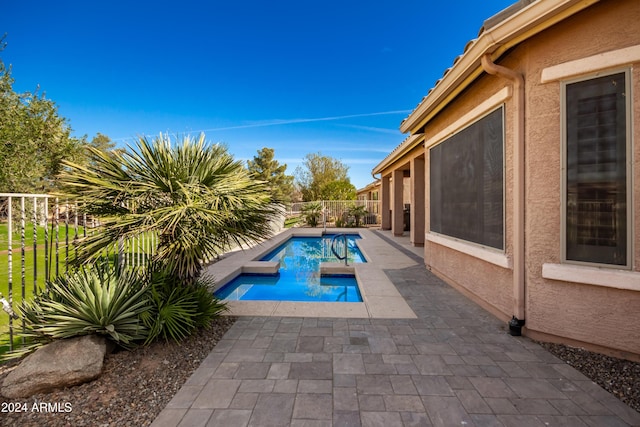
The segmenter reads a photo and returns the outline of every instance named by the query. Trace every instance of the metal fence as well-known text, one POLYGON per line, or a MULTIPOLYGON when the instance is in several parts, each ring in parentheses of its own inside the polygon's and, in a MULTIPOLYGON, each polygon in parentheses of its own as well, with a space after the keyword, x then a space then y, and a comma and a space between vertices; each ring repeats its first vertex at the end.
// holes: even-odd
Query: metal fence
MULTIPOLYGON (((8 332, 10 349, 13 349, 13 338, 15 330, 14 313, 15 304, 30 298, 42 289, 47 281, 69 271, 76 246, 81 239, 95 233, 100 224, 96 219, 88 216, 77 203, 66 201, 44 194, 30 194, 0 193, 0 303, 4 312, 0 311, 0 316, 9 316, 8 329, 5 322, 0 322, 0 337, 8 332)), ((155 235, 144 235, 126 241, 114 242, 113 246, 105 250, 104 256, 120 266, 143 266, 155 250, 157 243, 155 235)))
MULTIPOLYGON (((0 305, 0 338, 8 333, 10 349, 13 349, 13 339, 16 328, 25 326, 15 324, 14 310, 16 305, 31 298, 44 288, 45 282, 69 271, 77 244, 84 238, 98 232, 100 225, 98 221, 84 213, 81 205, 45 194, 30 194, 0 193, 0 305)), ((326 201, 294 203, 286 213, 289 218, 302 216, 305 206, 314 203, 321 209, 318 226, 331 227, 347 227, 356 225, 353 208, 359 206, 365 207, 359 214, 358 222, 360 226, 375 226, 380 224, 380 201, 351 200, 347 201, 326 201)), ((145 265, 148 258, 155 253, 157 238, 150 233, 129 240, 116 242, 104 252, 104 256, 121 267, 145 265)))
POLYGON ((364 214, 359 220, 360 225, 367 227, 381 225, 380 204, 380 200, 356 200, 336 201, 330 200, 328 201, 302 202, 293 203, 287 213, 288 217, 304 216, 305 208, 312 204, 320 204, 321 216, 319 222, 319 226, 336 227, 347 227, 355 225, 356 219, 352 213, 353 208, 359 206, 364 206, 364 214))

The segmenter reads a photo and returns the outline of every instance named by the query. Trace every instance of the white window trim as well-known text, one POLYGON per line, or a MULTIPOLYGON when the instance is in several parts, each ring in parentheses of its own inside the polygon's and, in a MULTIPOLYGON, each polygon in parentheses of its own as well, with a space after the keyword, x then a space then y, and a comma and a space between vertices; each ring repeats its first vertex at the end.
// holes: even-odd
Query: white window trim
POLYGON ((543 69, 541 75, 541 83, 546 83, 563 80, 576 77, 585 74, 595 73, 599 71, 630 65, 634 63, 640 62, 640 45, 637 45, 629 47, 611 51, 551 66, 543 69))
POLYGON ((427 241, 443 246, 495 265, 507 269, 512 269, 512 263, 510 258, 502 251, 455 238, 432 232, 429 232, 424 234, 427 241))
POLYGON ((561 122, 561 235, 561 262, 572 265, 609 269, 633 270, 633 256, 635 247, 634 238, 633 201, 633 151, 632 147, 633 139, 633 107, 632 102, 633 98, 631 76, 631 71, 629 68, 611 69, 605 72, 582 76, 561 82, 560 96, 561 100, 560 110, 561 122), (572 83, 589 80, 603 76, 615 74, 625 72, 625 83, 627 95, 627 140, 626 147, 627 181, 626 185, 627 191, 627 263, 623 266, 619 265, 596 263, 572 260, 566 259, 566 209, 567 205, 566 194, 567 183, 566 178, 567 151, 566 130, 566 86, 572 83))
POLYGON ((427 149, 443 141, 472 124, 493 111, 512 96, 512 90, 510 85, 502 89, 478 105, 441 131, 432 137, 425 141, 424 145, 427 149))
POLYGON ((623 270, 616 270, 609 268, 590 267, 567 264, 544 263, 542 267, 542 277, 546 279, 599 286, 610 288, 636 291, 640 291, 640 272, 635 272, 623 270))

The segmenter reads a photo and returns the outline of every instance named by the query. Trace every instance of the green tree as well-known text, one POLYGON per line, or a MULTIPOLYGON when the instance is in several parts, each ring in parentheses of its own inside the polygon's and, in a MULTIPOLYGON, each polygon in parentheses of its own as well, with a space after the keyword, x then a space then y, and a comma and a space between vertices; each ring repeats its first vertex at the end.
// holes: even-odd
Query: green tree
MULTIPOLYGON (((7 67, 0 59, 0 192, 45 192, 54 186, 54 177, 62 170, 61 161, 78 157, 86 141, 71 136, 71 129, 64 118, 59 116, 56 104, 38 92, 16 93, 13 88, 14 80, 11 75, 11 67, 7 67)), ((0 52, 5 48, 4 36, 0 40, 0 52)))
POLYGON ((340 179, 342 180, 333 181, 326 184, 321 188, 320 193, 320 198, 323 200, 355 200, 357 196, 357 190, 355 186, 347 179, 340 179))
POLYGON ((197 140, 185 136, 181 143, 173 145, 169 137, 161 135, 153 141, 141 137, 135 145, 124 150, 104 152, 89 146, 91 167, 65 162, 66 167, 59 177, 65 194, 83 203, 89 214, 100 218, 101 230, 80 242, 77 261, 89 262, 99 257, 103 250, 119 240, 150 233, 158 236, 158 245, 153 261, 172 278, 174 283, 191 284, 197 279, 206 261, 229 249, 232 245, 253 243, 268 237, 272 234, 270 222, 278 212, 278 207, 272 203, 265 183, 252 179, 242 163, 233 159, 224 146, 208 144, 203 133, 197 140))
POLYGON ((296 183, 302 194, 304 201, 312 201, 324 199, 331 200, 336 200, 343 196, 342 191, 334 192, 332 188, 342 188, 349 184, 350 186, 350 180, 348 176, 348 166, 344 165, 340 160, 325 156, 319 152, 307 154, 304 159, 303 165, 296 168, 296 183), (333 184, 338 181, 343 182, 343 184, 333 184))
POLYGON ((105 152, 112 151, 116 148, 116 144, 108 136, 98 132, 92 139, 89 143, 89 146, 101 151, 105 152))
POLYGON ((83 145, 82 150, 77 153, 74 157, 69 160, 76 164, 79 164, 85 166, 92 166, 91 161, 91 152, 87 148, 88 146, 103 152, 108 152, 116 150, 116 144, 107 136, 99 132, 87 143, 85 135, 85 142, 83 145))
POLYGON ((274 149, 263 147, 253 159, 247 161, 248 170, 255 179, 268 182, 270 188, 272 200, 287 205, 291 203, 294 189, 293 183, 294 177, 285 173, 287 167, 286 163, 281 165, 278 161, 274 159, 274 149))

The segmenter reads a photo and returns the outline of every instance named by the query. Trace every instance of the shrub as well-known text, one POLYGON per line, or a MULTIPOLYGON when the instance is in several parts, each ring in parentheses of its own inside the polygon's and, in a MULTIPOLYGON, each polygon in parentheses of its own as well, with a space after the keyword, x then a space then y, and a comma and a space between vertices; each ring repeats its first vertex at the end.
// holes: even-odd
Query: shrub
POLYGON ((214 282, 212 278, 206 276, 200 278, 197 283, 193 286, 193 292, 198 304, 198 308, 195 323, 197 328, 205 328, 211 325, 212 320, 228 310, 226 303, 213 295, 213 288, 214 282))
POLYGON ((198 328, 208 326, 212 319, 227 309, 226 304, 215 297, 209 288, 208 283, 205 279, 201 279, 193 284, 181 286, 174 283, 171 275, 161 271, 156 271, 152 275, 149 291, 149 296, 151 303, 150 311, 142 314, 142 320, 150 332, 146 340, 146 344, 158 338, 166 340, 180 341, 190 335, 198 328))
POLYGON ((359 206, 353 206, 348 209, 348 211, 349 215, 354 217, 355 221, 355 227, 359 227, 361 219, 368 213, 365 206, 361 205, 357 205, 359 206))
POLYGON ((128 271, 117 274, 116 269, 105 262, 84 267, 74 272, 63 275, 48 283, 45 290, 21 306, 17 306, 17 310, 25 323, 25 332, 20 334, 31 341, 30 345, 11 353, 7 353, 7 358, 18 357, 31 351, 54 339, 67 338, 95 333, 103 335, 124 348, 131 348, 147 338, 149 331, 138 317, 149 309, 149 302, 143 277, 133 271, 128 271))
POLYGON ((308 225, 312 227, 316 227, 320 218, 322 214, 322 204, 317 202, 312 202, 314 203, 309 203, 305 205, 302 209, 303 215, 308 225))

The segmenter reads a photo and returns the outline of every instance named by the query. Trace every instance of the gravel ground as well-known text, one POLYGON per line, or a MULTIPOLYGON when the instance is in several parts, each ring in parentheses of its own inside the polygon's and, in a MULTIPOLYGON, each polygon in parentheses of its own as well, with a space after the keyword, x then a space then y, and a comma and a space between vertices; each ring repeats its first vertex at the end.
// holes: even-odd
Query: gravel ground
POLYGON ((634 409, 640 412, 640 363, 590 352, 580 348, 571 347, 559 344, 539 343, 547 350, 576 369, 634 409))
MULTIPOLYGON (((235 318, 223 316, 215 320, 210 328, 202 330, 178 344, 171 342, 157 342, 149 346, 131 351, 119 351, 109 354, 105 359, 103 374, 98 379, 82 385, 46 394, 39 394, 28 399, 8 399, 0 396, 0 402, 19 403, 21 408, 26 403, 27 412, 19 413, 0 413, 0 426, 40 427, 85 426, 113 427, 132 426, 148 426, 166 405, 210 352, 215 345, 234 322, 235 318), (33 406, 36 402, 40 403, 57 404, 61 412, 45 413, 34 411, 33 406)), ((9 365, 0 366, 0 384, 8 373, 9 365)))
MULTIPOLYGON (((57 403, 64 411, 57 413, 41 413, 29 410, 25 413, 1 413, 0 426, 40 427, 85 426, 111 427, 119 426, 148 426, 166 405, 234 322, 234 318, 222 317, 215 321, 211 328, 199 332, 180 344, 159 342, 132 352, 120 351, 107 355, 103 374, 98 380, 79 386, 18 401, 31 409, 36 402, 57 403), (71 412, 63 412, 68 408, 71 412)), ((640 363, 605 356, 580 349, 557 344, 539 343, 546 349, 584 374, 634 409, 640 411, 640 363)), ((7 374, 7 366, 0 366, 0 383, 7 374)), ((9 401, 0 396, 0 403, 9 401)))

